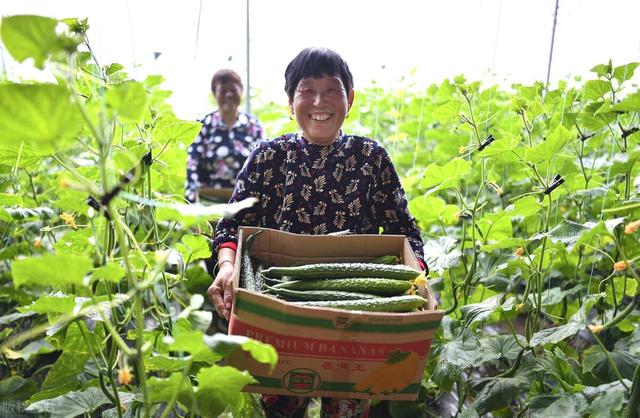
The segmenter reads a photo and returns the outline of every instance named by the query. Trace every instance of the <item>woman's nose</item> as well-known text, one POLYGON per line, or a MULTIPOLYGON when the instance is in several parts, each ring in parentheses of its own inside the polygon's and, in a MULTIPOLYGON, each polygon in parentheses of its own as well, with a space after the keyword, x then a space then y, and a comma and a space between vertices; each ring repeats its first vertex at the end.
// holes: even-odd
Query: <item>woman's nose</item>
POLYGON ((314 105, 317 105, 323 102, 324 100, 324 93, 321 91, 315 91, 314 94, 314 105))

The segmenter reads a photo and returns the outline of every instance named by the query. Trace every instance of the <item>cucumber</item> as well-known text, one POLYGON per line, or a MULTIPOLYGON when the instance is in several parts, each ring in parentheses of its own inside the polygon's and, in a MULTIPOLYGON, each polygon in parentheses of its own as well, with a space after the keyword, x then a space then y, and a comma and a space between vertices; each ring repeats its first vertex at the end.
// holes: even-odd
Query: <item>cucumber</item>
POLYGON ((380 298, 380 296, 370 294, 340 291, 313 290, 305 291, 299 291, 286 289, 281 287, 279 288, 265 286, 269 291, 269 293, 274 293, 282 297, 286 300, 290 300, 299 301, 303 300, 308 301, 327 301, 350 300, 354 300, 373 299, 380 298))
POLYGON ((370 260, 366 261, 366 263, 381 264, 389 265, 393 265, 397 264, 399 260, 397 256, 391 255, 385 255, 377 257, 376 257, 370 260))
POLYGON ((290 302, 301 306, 311 306, 316 307, 331 308, 377 312, 409 312, 417 309, 423 306, 427 301, 422 297, 415 295, 400 296, 376 299, 356 300, 332 301, 316 301, 290 302))
POLYGON ((285 267, 273 267, 263 270, 263 274, 270 277, 293 276, 297 279, 318 278, 351 278, 358 277, 365 278, 369 277, 393 279, 406 280, 413 280, 421 274, 421 272, 405 265, 390 265, 371 263, 319 263, 299 266, 285 267))
POLYGON ((338 291, 361 292, 385 296, 399 295, 411 289, 412 282, 405 280, 367 278, 347 278, 343 279, 310 279, 304 280, 284 281, 272 287, 279 289, 302 290, 327 290, 338 291))

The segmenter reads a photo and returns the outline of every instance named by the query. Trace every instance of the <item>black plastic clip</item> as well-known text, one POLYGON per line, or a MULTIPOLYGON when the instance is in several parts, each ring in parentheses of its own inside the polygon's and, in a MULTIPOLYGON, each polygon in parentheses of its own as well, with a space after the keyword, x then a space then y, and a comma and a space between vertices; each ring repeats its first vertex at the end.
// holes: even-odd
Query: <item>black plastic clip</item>
POLYGON ((559 175, 561 174, 557 174, 554 178, 552 184, 543 192, 548 195, 549 194, 559 186, 564 183, 565 180, 559 175))
POLYGON ((90 207, 99 212, 102 211, 102 212, 107 220, 111 220, 110 216, 107 210, 95 197, 91 196, 89 196, 86 200, 86 202, 90 207))
POLYGON ((478 148, 478 151, 481 151, 489 145, 496 139, 490 134, 480 145, 478 148))
POLYGON ((580 140, 583 142, 589 139, 594 136, 596 135, 592 133, 593 134, 586 135, 582 135, 581 133, 580 138, 580 140))
POLYGON ((626 139, 629 136, 639 131, 639 128, 637 127, 632 127, 632 128, 625 130, 623 130, 621 135, 622 139, 626 139))
POLYGON ((150 151, 144 155, 141 161, 148 167, 152 165, 153 160, 151 151, 150 151))

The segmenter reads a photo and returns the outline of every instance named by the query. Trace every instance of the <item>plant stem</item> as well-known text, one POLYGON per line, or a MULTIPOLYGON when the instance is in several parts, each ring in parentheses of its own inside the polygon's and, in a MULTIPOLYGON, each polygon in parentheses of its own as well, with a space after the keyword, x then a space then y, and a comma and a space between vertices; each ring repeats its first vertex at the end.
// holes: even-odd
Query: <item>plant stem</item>
POLYGON ((619 371, 617 366, 613 360, 609 352, 603 344, 597 334, 592 331, 591 333, 594 338, 607 358, 608 362, 617 378, 628 392, 629 388, 624 381, 619 371))
POLYGON ((639 363, 635 370, 633 380, 632 387, 627 407, 624 413, 624 418, 636 418, 640 417, 639 410, 640 412, 640 365, 639 363))

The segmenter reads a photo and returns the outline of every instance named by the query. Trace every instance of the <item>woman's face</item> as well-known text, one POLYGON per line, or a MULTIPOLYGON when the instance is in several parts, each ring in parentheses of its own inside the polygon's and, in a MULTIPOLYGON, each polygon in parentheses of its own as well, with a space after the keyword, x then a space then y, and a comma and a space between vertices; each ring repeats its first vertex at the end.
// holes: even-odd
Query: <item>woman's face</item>
POLYGON ((235 82, 228 82, 226 83, 220 83, 216 84, 214 93, 219 109, 223 112, 236 112, 240 104, 242 93, 242 86, 235 82))
POLYGON ((340 78, 336 76, 323 75, 319 78, 304 78, 300 80, 294 93, 293 101, 289 104, 303 137, 312 143, 319 145, 329 145, 335 140, 347 114, 352 104, 354 95, 353 91, 347 93, 340 78))

